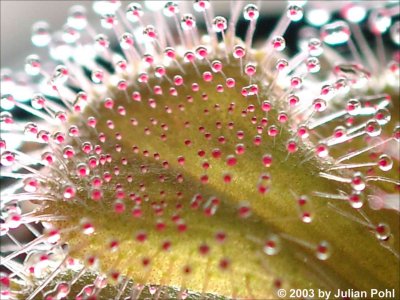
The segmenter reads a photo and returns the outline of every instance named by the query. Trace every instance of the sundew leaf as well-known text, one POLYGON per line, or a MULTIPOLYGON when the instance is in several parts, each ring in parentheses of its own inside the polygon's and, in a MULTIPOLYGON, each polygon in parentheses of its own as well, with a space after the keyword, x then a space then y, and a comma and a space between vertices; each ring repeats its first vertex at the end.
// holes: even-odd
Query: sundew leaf
MULTIPOLYGON (((2 175, 15 178, 23 190, 2 195, 1 232, 8 249, 1 262, 7 272, 1 274, 2 297, 22 299, 277 299, 280 290, 339 291, 399 290, 399 266, 398 143, 400 136, 398 121, 398 93, 388 84, 397 78, 396 61, 389 62, 383 75, 375 71, 378 58, 368 52, 359 64, 333 49, 338 45, 352 46, 350 27, 345 21, 336 21, 321 27, 321 40, 311 37, 295 56, 283 56, 286 44, 284 35, 288 25, 302 19, 305 9, 298 3, 289 5, 277 27, 259 48, 252 41, 259 17, 258 6, 233 3, 230 21, 221 16, 211 17, 210 1, 194 1, 194 12, 180 15, 180 6, 173 2, 166 3, 162 14, 145 12, 139 3, 131 3, 123 12, 120 1, 95 1, 94 10, 101 15, 103 28, 117 34, 119 51, 111 50, 109 37, 103 34, 95 36, 87 24, 84 9, 75 6, 60 41, 55 37, 49 46, 53 57, 62 64, 48 72, 37 56, 27 57, 26 70, 29 75, 43 77, 47 86, 31 84, 43 94, 33 94, 30 105, 19 102, 11 92, 1 96, 2 108, 15 106, 44 121, 20 125, 9 112, 2 112, 1 121, 25 143, 20 150, 11 149, 6 141, 0 140, 2 175), (243 41, 235 37, 235 26, 240 11, 250 26, 243 41), (195 16, 205 18, 207 35, 199 35, 195 16), (94 43, 80 44, 79 37, 87 28, 94 43), (17 234, 25 229, 33 237, 21 243, 17 234), (33 141, 39 153, 32 154, 25 146, 33 141), (141 29, 140 37, 131 30, 133 25, 141 29), (167 25, 168 18, 176 19, 174 25, 167 25)), ((47 27, 41 23, 34 28, 33 43, 44 47, 51 40, 47 27)), ((371 29, 379 37, 387 28, 373 26, 376 15, 371 13, 371 29)), ((344 19, 355 24, 354 14, 342 13, 344 19)), ((10 83, 11 77, 5 73, 1 81, 10 83)), ((357 35, 358 47, 367 46, 357 35)))

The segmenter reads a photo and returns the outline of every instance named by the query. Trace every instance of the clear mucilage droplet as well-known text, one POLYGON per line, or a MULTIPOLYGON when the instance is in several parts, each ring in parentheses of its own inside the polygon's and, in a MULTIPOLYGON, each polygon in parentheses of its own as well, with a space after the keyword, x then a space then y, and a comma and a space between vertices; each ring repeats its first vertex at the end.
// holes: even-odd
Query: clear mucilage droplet
POLYGON ((125 32, 127 33, 123 33, 119 40, 121 48, 126 50, 130 48, 134 45, 134 41, 133 36, 131 33, 125 32))
POLYGON ((309 57, 306 62, 306 64, 307 68, 310 73, 315 73, 319 72, 320 68, 320 62, 318 58, 314 57, 309 57))
POLYGON ((111 29, 118 24, 118 20, 114 14, 103 14, 101 18, 101 26, 105 29, 111 29))
POLYGON ((377 122, 381 125, 386 125, 391 119, 391 115, 388 109, 384 108, 382 109, 378 109, 375 114, 375 116, 374 116, 377 122))
POLYGON ((210 8, 210 4, 209 0, 195 0, 193 4, 193 8, 198 12, 203 12, 208 9, 210 8))
POLYGON ((289 6, 287 9, 287 16, 291 21, 295 22, 300 21, 303 17, 303 9, 301 6, 294 4, 293 5, 289 5, 289 6))
POLYGON ((195 17, 191 14, 184 14, 181 19, 181 26, 183 30, 191 30, 196 27, 196 21, 195 17))
POLYGON ((32 54, 27 57, 25 61, 25 71, 28 75, 33 76, 40 74, 41 70, 41 63, 40 59, 38 55, 32 54))
POLYGON ((351 185, 353 190, 358 191, 362 191, 365 189, 366 185, 365 179, 363 174, 360 172, 356 172, 353 176, 351 180, 351 185))
POLYGON ((382 34, 384 33, 390 28, 392 20, 388 13, 386 9, 380 9, 376 10, 372 10, 368 20, 369 26, 371 31, 376 34, 382 34))
POLYGON ((129 21, 133 23, 138 22, 143 15, 144 13, 142 7, 139 3, 132 3, 128 5, 126 9, 126 17, 129 21))
POLYGON ((279 51, 283 51, 286 47, 286 43, 285 39, 281 36, 275 36, 272 41, 272 45, 275 50, 281 52, 279 51))
POLYGON ((45 47, 49 44, 51 40, 51 36, 49 30, 49 26, 47 22, 40 21, 40 22, 35 23, 32 28, 32 33, 31 40, 33 44, 37 47, 45 47))
POLYGON ((257 20, 259 16, 259 11, 257 6, 253 4, 249 4, 245 6, 243 11, 243 15, 246 20, 251 21, 257 20))
POLYGON ((103 34, 100 34, 95 37, 95 45, 96 50, 100 51, 104 51, 109 48, 110 43, 108 38, 107 36, 103 34))
POLYGON ((111 14, 115 14, 118 9, 119 9, 121 5, 121 1, 117 1, 113 0, 111 1, 94 1, 92 6, 94 11, 98 14, 101 15, 111 14))
POLYGON ((214 18, 213 23, 213 27, 214 31, 218 32, 222 32, 226 30, 227 26, 227 22, 226 18, 219 16, 218 16, 214 18))
POLYGON ((397 21, 391 26, 390 31, 390 36, 392 40, 396 45, 400 45, 400 21, 397 21))
POLYGON ((279 252, 281 244, 280 239, 277 235, 273 234, 269 236, 269 237, 265 243, 263 249, 266 254, 272 256, 272 255, 276 255, 279 252))
MULTIPOLYGON (((360 94, 353 94, 333 100, 335 105, 331 105, 330 100, 334 97, 329 93, 329 86, 322 86, 321 94, 319 93, 321 85, 313 84, 314 81, 309 81, 310 78, 321 84, 321 79, 325 74, 321 74, 321 76, 307 76, 320 70, 320 64, 325 63, 325 58, 316 58, 323 53, 322 41, 316 38, 310 40, 306 38, 305 51, 297 54, 302 54, 297 62, 299 67, 296 64, 291 65, 293 56, 282 58, 276 51, 283 51, 286 46, 285 39, 278 34, 284 35, 283 30, 265 40, 269 42, 272 40, 272 46, 270 42, 268 49, 273 47, 276 55, 272 55, 272 63, 276 62, 276 69, 263 70, 263 65, 257 66, 249 63, 253 56, 252 43, 246 43, 247 49, 244 46, 235 46, 233 52, 231 52, 235 42, 235 37, 229 34, 226 39, 229 43, 227 56, 233 54, 234 65, 229 64, 229 59, 226 60, 220 54, 221 51, 215 52, 216 49, 210 43, 212 36, 199 36, 198 38, 196 29, 196 18, 199 18, 199 25, 204 12, 209 28, 210 24, 215 32, 222 33, 222 36, 227 28, 228 21, 223 17, 218 16, 213 19, 214 16, 212 10, 206 12, 211 2, 205 0, 197 0, 194 4, 195 10, 200 11, 199 14, 183 14, 185 11, 181 12, 176 2, 170 1, 166 3, 163 12, 165 16, 175 18, 167 21, 173 24, 172 28, 160 28, 150 25, 151 21, 147 16, 142 21, 143 11, 140 4, 134 3, 128 5, 126 11, 127 22, 122 15, 122 19, 119 12, 116 11, 121 5, 120 1, 98 1, 94 2, 95 9, 104 18, 102 22, 105 28, 112 29, 107 32, 113 40, 115 32, 112 31, 115 29, 122 50, 132 50, 122 53, 119 48, 116 53, 114 47, 109 48, 110 43, 106 35, 99 35, 95 39, 95 46, 99 51, 104 51, 99 57, 106 60, 96 60, 93 64, 94 68, 84 70, 85 78, 79 77, 80 73, 76 73, 75 67, 81 64, 77 64, 72 55, 70 59, 58 63, 65 63, 68 69, 62 65, 53 73, 53 81, 62 84, 68 82, 68 71, 70 71, 70 82, 67 84, 67 88, 75 88, 75 84, 79 84, 80 79, 85 79, 82 89, 74 89, 72 94, 62 90, 62 87, 60 86, 59 92, 67 101, 65 106, 60 101, 55 106, 52 101, 54 100, 46 94, 47 99, 43 95, 35 95, 31 99, 31 107, 36 110, 43 110, 37 114, 48 114, 51 118, 54 114, 61 121, 65 122, 63 125, 63 133, 54 133, 54 130, 44 131, 41 123, 39 126, 31 126, 28 133, 41 140, 41 142, 48 142, 51 147, 57 146, 53 152, 42 152, 42 161, 44 165, 53 165, 48 167, 49 169, 57 169, 64 162, 59 160, 64 160, 69 169, 72 171, 72 182, 65 178, 61 178, 57 171, 57 177, 54 180, 61 178, 57 189, 54 188, 54 194, 62 196, 58 197, 65 201, 74 199, 76 197, 80 201, 79 197, 90 198, 98 202, 102 197, 106 201, 109 196, 106 192, 109 186, 108 183, 114 184, 115 180, 125 180, 124 169, 118 170, 119 159, 124 153, 121 146, 126 138, 130 140, 130 136, 121 131, 121 123, 118 123, 111 116, 109 120, 98 115, 95 109, 87 109, 89 113, 93 113, 97 119, 90 117, 86 113, 81 116, 86 117, 73 125, 69 117, 70 104, 73 104, 72 108, 77 111, 78 105, 81 110, 90 97, 90 102, 99 98, 96 108, 103 112, 103 105, 107 110, 106 114, 114 114, 121 119, 119 115, 126 116, 127 119, 133 111, 126 105, 126 110, 124 106, 127 103, 119 101, 119 95, 105 95, 103 98, 96 93, 108 92, 108 83, 118 82, 118 89, 125 91, 128 101, 143 101, 147 107, 148 102, 152 109, 157 105, 157 109, 165 104, 157 100, 158 98, 147 98, 148 94, 147 91, 142 93, 147 86, 151 94, 154 88, 154 94, 158 94, 157 91, 168 96, 168 91, 164 87, 167 86, 168 82, 176 87, 171 87, 170 94, 174 96, 179 92, 178 102, 180 100, 181 92, 204 91, 203 99, 206 100, 208 89, 203 90, 202 79, 214 89, 216 85, 218 93, 219 91, 219 86, 223 87, 221 93, 229 88, 235 88, 229 91, 241 90, 244 87, 241 93, 246 96, 256 95, 260 103, 262 103, 262 110, 267 112, 272 109, 270 119, 264 118, 260 120, 254 116, 251 120, 250 126, 254 125, 257 134, 260 134, 254 138, 246 136, 244 140, 245 131, 235 131, 241 129, 241 123, 235 124, 233 137, 236 133, 237 140, 243 140, 243 144, 237 144, 235 154, 224 153, 222 146, 218 153, 213 151, 214 160, 222 156, 225 168, 230 168, 234 171, 240 169, 240 158, 246 162, 246 155, 242 156, 247 151, 252 157, 254 145, 262 148, 261 138, 265 138, 274 142, 282 143, 290 154, 294 156, 286 156, 291 160, 299 156, 294 153, 297 151, 301 156, 304 151, 298 137, 305 139, 310 136, 310 140, 305 142, 314 146, 309 148, 311 157, 314 157, 313 149, 319 157, 324 158, 330 155, 328 152, 332 138, 331 136, 332 130, 341 121, 341 116, 325 127, 326 118, 324 118, 335 111, 337 105, 346 105, 346 100, 351 97, 360 97, 363 107, 366 102, 360 94), (272 75, 279 73, 279 89, 270 85, 271 95, 265 95, 263 83, 257 82, 264 72, 271 72, 272 75), (170 74, 169 64, 158 58, 168 58, 170 63, 175 65, 173 69, 179 72, 177 66, 184 72, 188 66, 191 71, 195 67, 199 74, 199 81, 193 84, 191 79, 197 79, 189 74, 189 77, 182 75, 170 74), (134 36, 129 32, 124 33, 125 30, 129 31, 129 22, 137 22, 133 26, 138 27, 138 31, 144 30, 145 39, 151 41, 151 49, 138 44, 143 42, 136 33, 134 36), (275 99, 274 92, 280 97, 280 92, 282 92, 282 101, 286 101, 293 109, 292 111, 286 109, 286 106, 274 107, 275 99), (315 128, 322 125, 329 130, 318 143, 313 143, 318 129, 315 128), (186 31, 181 45, 174 23, 176 17, 180 26, 186 31), (297 124, 289 129, 293 129, 293 135, 288 137, 286 127, 291 126, 292 112, 296 115, 297 124), (247 75, 244 85, 243 82, 235 70, 231 74, 233 65, 240 69, 239 71, 247 75), (86 134, 85 127, 80 127, 86 123, 93 129, 92 132, 97 135, 86 134), (176 51, 173 48, 165 48, 165 46, 171 44, 170 40, 176 40, 176 51), (302 92, 309 92, 310 84, 314 89, 312 91, 315 92, 310 98, 302 92), (113 158, 112 165, 115 168, 106 172, 106 163, 110 163, 113 158), (85 190, 74 179, 78 176, 84 184, 85 190), (120 145, 109 144, 115 140, 122 140, 122 134, 124 137, 120 145), (283 79, 290 79, 290 86, 287 90, 283 79), (202 47, 193 42, 198 39, 207 46, 202 47), (185 52, 185 59, 193 65, 186 66, 182 57, 185 52), (109 70, 116 66, 120 73, 116 74, 109 70), (97 85, 86 80, 89 75, 94 83, 100 84, 104 82, 104 85, 97 85), (112 154, 114 150, 122 153, 115 158, 112 154), (139 69, 132 68, 132 65, 136 66, 136 59, 140 65, 139 69), (60 109, 66 109, 68 113, 56 113, 60 109), (173 31, 167 33, 173 36, 164 36, 166 30, 171 29, 173 31), (317 112, 309 118, 309 123, 307 117, 309 115, 302 112, 311 113, 317 112), (116 26, 117 18, 125 21, 116 26), (110 69, 101 62, 111 63, 110 69), (153 75, 162 79, 155 81, 152 78, 153 75), (134 42, 137 43, 138 49, 133 50, 134 42), (211 69, 206 72, 203 70, 210 65, 211 69), (87 90, 88 96, 84 92, 78 92, 82 90, 87 90), (189 49, 187 50, 185 44, 190 44, 189 49), (307 121, 302 127, 300 122, 307 121), (319 116, 323 118, 319 125, 319 116), (235 87, 235 79, 228 77, 231 76, 237 79, 235 87), (112 135, 109 137, 107 132, 111 132, 112 135), (281 127, 279 124, 289 124, 281 127), (278 139, 284 137, 285 139, 281 141, 278 139), (154 87, 153 83, 160 84, 154 87), (95 131, 96 122, 99 121, 95 131), (324 93, 324 87, 328 92, 324 93), (324 114, 317 114, 324 111, 324 114), (121 176, 118 177, 119 173, 121 171, 121 176), (227 82, 220 80, 222 78, 227 82), (114 122, 115 121, 115 131, 114 130, 114 122), (99 135, 96 130, 99 129, 99 135), (163 82, 163 86, 159 82, 163 82), (107 154, 109 150, 111 154, 107 154), (109 162, 107 156, 110 158, 109 162), (226 164, 224 158, 226 157, 226 164)), ((85 11, 81 6, 72 11, 68 19, 68 25, 61 34, 63 42, 73 44, 78 41, 80 31, 84 31, 88 25, 85 11)), ((375 118, 368 123, 364 132, 364 126, 357 131, 351 130, 366 121, 365 118, 370 116, 363 115, 360 123, 355 123, 355 126, 349 125, 349 138, 355 132, 357 135, 360 132, 371 136, 378 136, 381 133, 380 126, 390 122, 390 115, 387 109, 378 109, 372 117, 375 118)), ((336 22, 328 25, 321 30, 321 37, 324 42, 330 45, 345 44, 351 38, 348 25, 345 22, 336 22)), ((343 203, 351 208, 350 203, 354 208, 360 208, 363 205, 363 194, 360 193, 370 187, 366 188, 366 180, 363 178, 361 173, 354 173, 354 176, 350 175, 351 183, 346 181, 346 186, 352 186, 353 194, 349 196, 348 203, 343 203)), ((265 235, 261 237, 261 245, 255 245, 267 255, 274 255, 278 253, 282 243, 282 253, 284 249, 283 245, 287 241, 283 239, 284 235, 265 235)), ((303 247, 305 243, 307 250, 321 260, 327 259, 330 254, 330 247, 325 241, 317 245, 317 240, 302 243, 303 247)), ((332 93, 336 93, 336 86, 341 84, 338 82, 343 79, 345 82, 342 87, 347 84, 352 87, 352 78, 358 78, 362 73, 352 67, 347 70, 341 68, 340 75, 332 80, 332 93)), ((175 132, 173 123, 163 124, 162 123, 165 120, 161 117, 159 119, 157 114, 152 116, 156 118, 149 118, 151 125, 144 130, 149 144, 154 131, 158 135, 158 129, 152 130, 161 124, 163 130, 168 130, 168 125, 171 126, 168 132, 175 132)), ((275 147, 270 147, 271 154, 266 154, 255 162, 268 169, 272 165, 271 173, 279 167, 280 157, 275 157, 275 147), (278 167, 274 167, 275 160, 278 167)), ((287 11, 284 12, 284 21, 289 25, 289 18, 292 22, 299 21, 303 16, 303 8, 298 4, 299 1, 291 3, 287 11)), ((35 193, 37 189, 40 192, 45 190, 46 179, 28 177, 23 182, 24 191, 35 193)), ((372 158, 368 165, 372 165, 371 169, 384 171, 389 171, 394 166, 389 156, 381 155, 378 160, 372 158)), ((36 34, 31 40, 38 46, 45 46, 49 44, 52 47, 54 40, 51 40, 48 30, 43 26, 36 31, 36 34)), ((41 69, 39 57, 32 55, 27 58, 25 66, 26 72, 30 75, 40 75, 41 69)), ((256 5, 248 4, 243 11, 244 18, 248 21, 250 30, 260 16, 256 5)), ((253 182, 253 190, 256 186, 261 195, 268 192, 271 186, 270 175, 263 173, 257 185, 253 182)), ((62 282, 51 286, 51 295, 59 298, 67 297, 70 287, 62 282)), ((313 221, 312 211, 309 210, 307 204, 310 201, 302 199, 304 203, 299 204, 301 222, 309 223, 313 221)), ((348 114, 343 117, 356 116, 360 113, 361 101, 355 100, 348 103, 348 114)), ((250 104, 242 111, 242 117, 252 115, 257 109, 257 105, 250 104)), ((118 199, 126 196, 118 196, 120 194, 131 192, 125 185, 117 183, 116 194, 118 199)), ((239 207, 239 216, 243 218, 248 217, 251 203, 239 207)), ((142 150, 142 147, 132 146, 134 153, 143 153, 144 156, 152 158, 152 151, 142 150)), ((376 227, 377 237, 382 240, 387 238, 387 229, 376 227)), ((337 126, 333 134, 339 138, 346 135, 346 128, 337 126)), ((13 162, 14 158, 12 154, 3 151, 2 159, 6 164, 13 162)), ((81 224, 85 234, 93 233, 93 226, 89 223, 81 224)), ((98 287, 102 287, 107 284, 105 280, 96 280, 96 287, 93 285, 94 293, 98 292, 98 287)), ((357 22, 361 20, 360 14, 347 16, 347 22, 357 22)), ((227 173, 224 179, 226 183, 235 181, 235 172, 227 173)), ((399 44, 398 27, 399 22, 397 22, 397 30, 394 25, 391 29, 398 37, 393 38, 394 42, 399 44)), ((123 199, 116 200, 115 212, 119 212, 124 201, 123 199)), ((223 119, 216 122, 217 129, 224 130, 226 125, 223 119)), ((229 135, 218 137, 218 142, 229 144, 229 135)), ((218 164, 213 160, 201 162, 204 169, 209 168, 211 163, 218 164)), ((151 174, 152 169, 147 166, 140 167, 141 172, 151 174)), ((203 154, 208 151, 207 148, 198 152, 200 157, 205 156, 207 158, 210 153, 203 154)), ((185 156, 180 156, 177 158, 180 165, 185 165, 185 156)), ((221 94, 221 97, 228 101, 235 101, 235 99, 231 100, 229 94, 221 94)), ((176 114, 173 106, 165 109, 169 114, 176 114)), ((197 142, 195 136, 189 136, 191 140, 187 140, 195 146, 197 142)), ((80 45, 72 45, 73 53, 81 50, 80 45)), ((122 164, 129 166, 129 157, 121 159, 122 164)), ((152 285, 150 293, 156 294, 159 288, 152 285)), ((186 156, 186 167, 190 167, 191 158, 186 156)), ((138 121, 136 119, 131 119, 131 124, 137 127, 138 121)), ((13 117, 10 114, 3 114, 5 120, 13 117)), ((188 103, 194 101, 192 96, 187 96, 188 103)), ((133 184, 137 183, 137 178, 127 181, 133 184)), ((156 13, 152 17, 161 16, 161 11, 156 13)), ((204 129, 205 137, 212 136, 204 129)), ((69 171, 62 165, 61 172, 69 171)), ((60 52, 64 49, 64 44, 60 44, 60 52)), ((158 161, 160 154, 153 154, 158 161)), ((140 187, 142 192, 145 188, 151 189, 151 187, 140 187)), ((211 216, 215 213, 211 209, 209 212, 211 216)), ((229 260, 224 261, 225 266, 228 265, 229 260)), ((210 114, 212 117, 215 117, 213 110, 210 114)), ((151 5, 152 2, 147 0, 147 5, 151 5)), ((227 124, 234 129, 233 118, 232 125, 227 124)), ((177 177, 180 184, 181 175, 177 177)), ((190 220, 186 219, 190 228, 190 220)), ((125 274, 122 267, 121 275, 125 274)), ((320 25, 325 24, 325 18, 320 25)), ((184 111, 184 105, 179 106, 184 111)), ((339 144, 341 140, 334 140, 339 144)), ((214 179, 210 176, 210 183, 214 179)), ((235 103, 232 102, 232 111, 235 103)), ((368 194, 364 193, 367 200, 368 194)), ((250 103, 255 99, 249 99, 250 103)), ((189 121, 187 121, 187 127, 189 127, 189 121)), ((360 139, 368 136, 361 136, 360 139)), ((323 185, 318 187, 323 189, 323 185)), ((294 189, 298 187, 293 185, 294 189)), ((363 113, 364 107, 361 108, 363 113)), ((136 102, 130 104, 135 105, 136 102)), ((331 151, 332 156, 334 151, 331 151)), ((146 202, 148 199, 143 199, 146 202)), ((371 226, 372 231, 374 226, 371 226)), ((44 290, 43 295, 46 295, 44 290)))
POLYGON ((365 18, 367 14, 367 11, 365 7, 356 3, 351 3, 349 4, 344 6, 342 10, 341 11, 342 16, 349 22, 354 23, 358 23, 362 22, 365 18))
POLYGON ((356 209, 360 209, 364 204, 364 197, 363 193, 362 193, 358 191, 353 191, 348 197, 349 202, 352 207, 356 209))
POLYGON ((63 61, 69 59, 73 54, 73 46, 66 43, 61 32, 58 32, 58 33, 52 36, 52 40, 50 46, 50 54, 53 59, 63 61))
POLYGON ((46 105, 46 101, 45 97, 41 94, 36 94, 32 97, 31 102, 32 107, 39 110, 39 109, 43 109, 46 105))
POLYGON ((316 256, 319 260, 327 260, 330 256, 331 252, 331 248, 329 243, 325 241, 321 241, 317 246, 315 250, 316 256))
POLYGON ((380 170, 386 172, 391 170, 393 166, 393 161, 391 157, 385 154, 381 154, 378 160, 378 166, 380 170))
POLYGON ((80 35, 79 31, 72 27, 68 25, 66 25, 65 27, 64 25, 62 37, 65 43, 72 44, 76 42, 80 37, 80 35))
POLYGON ((380 223, 376 226, 375 230, 375 234, 378 239, 382 241, 386 240, 390 237, 391 233, 390 227, 386 224, 384 223, 380 223))
POLYGON ((85 29, 88 23, 87 20, 86 11, 85 7, 84 7, 80 5, 74 5, 76 6, 71 7, 69 16, 67 20, 67 24, 71 27, 77 30, 81 30, 85 29))
POLYGON ((379 123, 375 119, 371 119, 373 120, 368 121, 365 127, 365 130, 368 135, 372 137, 374 137, 379 136, 382 131, 382 129, 379 123))
POLYGON ((321 30, 321 39, 326 43, 330 45, 336 45, 346 43, 349 39, 351 34, 350 29, 347 23, 343 21, 338 21, 331 23, 324 26, 321 30))
POLYGON ((166 3, 163 10, 163 14, 168 17, 171 17, 175 15, 179 14, 179 8, 177 3, 172 1, 170 1, 166 3))
POLYGON ((328 9, 322 7, 320 8, 311 8, 306 11, 306 17, 305 17, 308 23, 314 26, 319 27, 324 25, 330 20, 331 16, 331 15, 328 9))
POLYGON ((10 166, 14 164, 16 158, 14 153, 10 151, 5 151, 1 154, 0 161, 3 166, 10 166))
POLYGON ((316 38, 313 38, 309 40, 308 47, 308 51, 311 56, 319 56, 323 53, 323 49, 322 44, 320 40, 316 38))

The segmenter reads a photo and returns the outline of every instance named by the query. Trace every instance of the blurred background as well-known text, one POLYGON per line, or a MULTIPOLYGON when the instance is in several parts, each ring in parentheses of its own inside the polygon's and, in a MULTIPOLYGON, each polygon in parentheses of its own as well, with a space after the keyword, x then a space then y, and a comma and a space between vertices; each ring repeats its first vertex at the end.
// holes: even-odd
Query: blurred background
MULTIPOLYGON (((91 7, 93 1, 71 1, 73 0, 64 1, 57 0, 51 1, 19 1, 1 0, 1 67, 18 67, 22 68, 23 60, 26 56, 35 51, 30 41, 31 27, 34 22, 41 20, 46 20, 54 31, 61 29, 67 18, 69 8, 73 5, 79 4, 88 8, 88 14, 98 23, 98 17, 92 11, 91 7)), ((260 5, 263 14, 276 15, 287 5, 287 1, 258 1, 245 1, 250 3, 265 2, 260 5)), ((216 1, 213 5, 218 13, 228 13, 230 8, 230 1, 216 1)), ((142 0, 121 1, 123 7, 132 2, 137 2, 142 3, 142 0)), ((156 5, 158 1, 147 1, 156 5)))
POLYGON ((22 69, 24 58, 34 50, 34 48, 30 41, 31 29, 33 23, 39 20, 45 20, 55 29, 59 29, 65 23, 69 7, 76 4, 84 5, 90 7, 92 1, 14 1, 0 0, 1 10, 1 67, 11 67, 18 66, 22 69))
MULTIPOLYGON (((89 19, 93 20, 95 27, 99 25, 99 17, 92 10, 93 1, 55 0, 43 1, 45 0, 30 1, 0 0, 1 10, 1 68, 7 68, 5 67, 21 69, 23 66, 23 61, 27 55, 32 54, 35 50, 30 41, 32 23, 42 20, 48 22, 53 32, 61 29, 66 21, 70 7, 78 4, 86 7, 89 19)), ((258 35, 266 36, 271 30, 277 19, 285 10, 289 2, 294 2, 296 1, 274 0, 244 0, 243 4, 253 3, 259 6, 261 13, 260 17, 267 19, 268 22, 262 22, 268 26, 258 26, 255 37, 258 35)), ((324 11, 334 11, 348 3, 355 3, 360 1, 351 1, 340 0, 336 1, 308 1, 307 5, 315 9, 314 18, 324 18, 324 11)), ((227 0, 211 0, 216 14, 229 15, 232 1, 227 0)), ((155 7, 168 1, 146 0, 130 0, 126 1, 121 1, 124 9, 130 2, 136 2, 155 7)), ((372 7, 381 6, 384 1, 373 0, 363 1, 363 6, 372 7)), ((242 20, 242 24, 239 23, 238 28, 239 34, 247 29, 247 23, 242 20)), ((297 32, 288 30, 286 38, 292 36, 296 38, 291 41, 297 40, 297 32)), ((193 0, 180 0, 181 4, 191 5, 193 0)), ((394 5, 397 1, 389 1, 394 5)), ((185 12, 184 8, 181 12, 185 12)))

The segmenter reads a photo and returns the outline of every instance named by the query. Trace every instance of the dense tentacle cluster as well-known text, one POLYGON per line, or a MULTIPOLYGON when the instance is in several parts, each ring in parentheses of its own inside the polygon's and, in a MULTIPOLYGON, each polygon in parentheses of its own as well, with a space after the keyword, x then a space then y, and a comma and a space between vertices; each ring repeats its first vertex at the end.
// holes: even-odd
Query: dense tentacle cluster
POLYGON ((192 3, 165 2, 159 9, 157 1, 146 3, 156 11, 148 14, 138 2, 122 7, 120 1, 94 1, 93 8, 101 17, 102 34, 89 23, 83 7, 73 7, 64 30, 50 35, 46 23, 35 24, 32 41, 37 47, 47 47, 56 66, 46 66, 36 54, 26 58, 25 72, 31 77, 28 85, 3 69, 1 107, 2 137, 0 141, 2 177, 15 178, 16 185, 2 193, 1 231, 2 253, 1 294, 6 299, 72 299, 207 298, 224 297, 258 299, 276 298, 276 289, 293 287, 322 290, 383 288, 398 289, 399 243, 399 129, 398 118, 399 52, 387 61, 382 35, 390 32, 393 44, 399 45, 399 22, 393 22, 399 7, 376 2, 373 11, 354 3, 341 4, 341 20, 327 24, 330 14, 314 3, 291 2, 272 33, 255 48, 253 38, 260 10, 256 5, 233 1, 229 18, 215 16, 210 1, 199 0, 192 3), (285 55, 287 28, 303 18, 304 13, 311 24, 320 28, 320 35, 303 38, 298 53, 289 57, 285 55), (360 27, 368 16, 369 26, 376 40, 376 52, 367 43, 360 27), (249 24, 243 41, 236 37, 235 30, 241 14, 249 24), (28 123, 12 116, 11 109, 33 115, 28 123), (206 34, 197 28, 203 21, 206 34), (341 56, 338 46, 349 51, 341 56), (24 143, 17 145, 15 136, 24 143))

